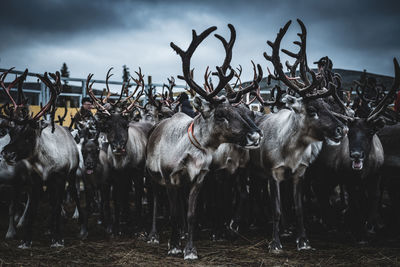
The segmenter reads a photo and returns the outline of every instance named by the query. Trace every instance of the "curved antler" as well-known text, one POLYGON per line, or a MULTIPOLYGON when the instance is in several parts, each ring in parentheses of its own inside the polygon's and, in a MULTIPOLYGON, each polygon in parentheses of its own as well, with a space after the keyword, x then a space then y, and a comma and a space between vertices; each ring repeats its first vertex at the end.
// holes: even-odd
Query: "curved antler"
POLYGON ((390 90, 378 104, 371 112, 368 116, 367 121, 367 122, 372 121, 374 121, 381 113, 385 111, 386 107, 394 100, 391 100, 395 97, 396 93, 400 86, 400 69, 399 64, 396 58, 393 59, 395 76, 392 86, 390 90))
POLYGON ((229 102, 232 103, 237 103, 240 101, 241 101, 242 96, 250 92, 259 88, 259 84, 261 81, 263 76, 263 72, 261 67, 258 63, 257 66, 257 70, 255 64, 252 60, 251 62, 253 66, 254 75, 253 80, 247 87, 243 88, 242 89, 241 85, 239 91, 235 91, 234 94, 235 94, 234 97, 229 99, 229 102), (257 71, 258 69, 258 73, 257 75, 257 71))
MULTIPOLYGON (((207 92, 196 83, 193 79, 193 75, 190 69, 190 60, 194 52, 201 42, 211 33, 218 28, 214 26, 207 29, 198 36, 195 30, 192 31, 192 41, 186 51, 184 51, 172 42, 171 42, 170 46, 174 49, 177 54, 181 56, 182 62, 182 68, 184 76, 178 76, 178 78, 184 79, 190 87, 192 89, 205 99, 210 102, 218 102, 218 100, 213 99, 228 83, 232 79, 234 74, 232 69, 228 75, 225 75, 225 71, 221 68, 225 68, 225 66, 230 64, 231 58, 229 52, 227 53, 222 67, 216 67, 219 80, 218 84, 215 90, 211 92, 207 92)), ((234 27, 230 24, 228 26, 231 31, 231 40, 234 39, 233 36, 235 33, 234 27)), ((218 38, 223 38, 218 35, 215 36, 218 38)))
POLYGON ((53 130, 54 128, 54 114, 56 107, 56 101, 58 96, 61 92, 61 81, 60 74, 57 70, 56 74, 51 73, 49 74, 53 79, 56 82, 52 83, 50 80, 46 71, 43 76, 42 76, 38 74, 36 76, 49 88, 51 95, 49 102, 41 108, 41 109, 33 118, 33 120, 38 120, 49 111, 52 113, 52 120, 53 130))
POLYGON ((89 74, 86 81, 86 86, 87 94, 89 95, 93 102, 97 110, 104 114, 111 116, 111 115, 107 109, 101 104, 100 100, 97 99, 94 94, 92 89, 92 85, 93 85, 95 81, 90 82, 94 74, 89 73, 89 74))
POLYGON ((324 97, 330 95, 332 92, 332 88, 325 89, 324 87, 320 90, 322 80, 318 78, 314 72, 307 67, 306 48, 306 28, 301 20, 297 19, 302 31, 301 35, 299 32, 298 36, 300 36, 301 42, 295 41, 294 44, 299 45, 301 50, 297 53, 294 53, 282 48, 282 52, 296 59, 294 65, 286 64, 290 70, 291 78, 287 77, 283 70, 279 54, 280 46, 281 42, 291 23, 291 21, 287 22, 284 27, 280 29, 274 42, 268 41, 268 45, 272 48, 272 55, 270 56, 264 51, 264 57, 273 64, 275 70, 275 74, 268 77, 269 82, 272 79, 281 80, 284 84, 304 98, 314 99, 324 97), (294 75, 298 66, 300 66, 300 76, 302 83, 298 81, 294 75), (311 84, 307 77, 307 73, 311 74, 312 80, 311 84), (315 92, 312 92, 316 89, 319 89, 315 92))
POLYGON ((114 75, 109 73, 112 71, 113 67, 111 67, 108 71, 106 77, 106 84, 107 94, 106 96, 102 101, 103 104, 107 103, 109 98, 110 98, 111 94, 111 92, 109 88, 108 82, 110 77, 111 77, 114 75))
POLYGON ((122 115, 123 114, 129 113, 134 107, 137 107, 136 103, 137 103, 142 95, 143 95, 145 87, 144 76, 141 72, 141 68, 139 66, 139 72, 135 71, 135 72, 138 76, 138 79, 131 77, 134 81, 136 83, 136 87, 132 94, 122 101, 123 102, 127 101, 133 97, 136 93, 138 91, 139 87, 141 87, 141 91, 139 92, 138 93, 135 98, 127 108, 122 111, 122 115))
POLYGON ((15 78, 16 79, 12 82, 6 87, 4 83, 4 81, 9 72, 11 72, 14 68, 14 67, 4 72, 0 75, 0 85, 3 89, 6 94, 11 101, 13 105, 13 109, 15 113, 18 107, 23 107, 24 105, 23 101, 20 102, 20 91, 22 91, 22 88, 23 82, 26 78, 28 72, 27 68, 24 73, 20 76, 15 78), (18 96, 17 103, 12 97, 10 92, 11 88, 15 87, 16 84, 18 84, 18 96))

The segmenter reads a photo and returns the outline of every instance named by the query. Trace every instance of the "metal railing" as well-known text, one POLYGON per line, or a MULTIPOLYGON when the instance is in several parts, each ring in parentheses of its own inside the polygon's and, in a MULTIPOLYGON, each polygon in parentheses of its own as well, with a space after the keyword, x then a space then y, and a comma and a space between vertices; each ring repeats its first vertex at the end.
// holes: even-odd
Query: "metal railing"
MULTIPOLYGON (((86 86, 86 78, 73 78, 61 77, 61 81, 73 82, 77 82, 81 83, 81 93, 70 93, 62 92, 59 96, 77 97, 79 99, 79 103, 81 103, 83 97, 87 97, 86 86)), ((40 81, 37 82, 40 83, 40 90, 26 89, 24 87, 24 92, 36 94, 38 95, 38 103, 47 103, 50 99, 50 91, 45 84, 40 81)), ((150 88, 154 88, 154 94, 161 91, 164 84, 156 83, 145 84, 147 90, 150 88)), ((187 91, 187 85, 175 85, 174 88, 174 93, 178 93, 182 92, 187 91)), ((94 84, 106 84, 106 80, 93 79, 94 84)), ((123 82, 117 81, 108 81, 108 84, 113 85, 123 85, 123 82)), ((262 89, 260 93, 263 95, 270 95, 270 89, 262 89)), ((15 74, 23 74, 23 71, 12 70, 8 73, 15 74)), ((27 76, 35 77, 39 73, 28 72, 27 76)), ((146 94, 142 98, 144 105, 148 100, 146 94)), ((6 69, 0 68, 0 72, 9 71, 6 69)), ((119 97, 118 94, 110 97, 115 99, 119 97)), ((16 91, 18 88, 12 88, 11 91, 16 91)), ((355 95, 356 93, 354 90, 351 95, 355 95)), ((189 99, 191 102, 191 95, 189 95, 189 99)), ((130 89, 128 93, 133 93, 130 89)), ((100 98, 100 95, 96 95, 96 97, 100 98)), ((134 86, 137 84, 133 83, 132 85, 134 86)), ((149 81, 151 81, 151 75, 150 77, 149 81)))
MULTIPOLYGON (((79 99, 79 103, 81 103, 82 99, 87 96, 86 87, 86 79, 82 78, 73 78, 61 77, 61 81, 74 82, 81 82, 81 93, 69 93, 63 92, 59 95, 62 96, 76 97, 79 99)), ((50 91, 43 82, 39 81, 37 82, 40 83, 40 90, 35 90, 27 88, 26 90, 24 87, 24 92, 36 94, 38 95, 38 103, 47 103, 50 99, 50 91)), ((154 88, 156 94, 159 88, 161 90, 164 84, 156 83, 152 83, 150 84, 146 84, 146 91, 150 88, 154 88)), ((181 92, 186 91, 187 85, 175 85, 174 89, 176 88, 175 92, 181 92)), ((106 84, 105 80, 95 79, 91 81, 95 84, 106 84)), ((108 84, 113 85, 122 85, 125 83, 118 81, 108 81, 108 84)), ((12 70, 8 73, 13 74, 22 74, 25 72, 16 70, 12 70)), ((27 76, 35 77, 39 73, 28 72, 27 76)), ((147 97, 148 96, 144 95, 143 99, 146 104, 147 102, 147 97)), ((9 71, 6 69, 0 68, 0 72, 9 71)), ((17 91, 17 88, 12 88, 11 91, 17 91)), ((120 96, 112 96, 109 98, 117 98, 120 96)), ((130 89, 128 93, 133 93, 130 89)), ((100 94, 95 96, 100 98, 100 94)), ((136 84, 134 83, 131 85, 135 86, 136 84)))

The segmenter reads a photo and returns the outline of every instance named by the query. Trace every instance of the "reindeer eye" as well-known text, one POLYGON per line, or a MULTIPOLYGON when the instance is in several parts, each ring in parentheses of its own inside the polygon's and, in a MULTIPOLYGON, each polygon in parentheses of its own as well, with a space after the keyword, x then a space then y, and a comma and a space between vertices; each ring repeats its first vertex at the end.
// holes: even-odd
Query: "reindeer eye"
POLYGON ((222 123, 229 123, 228 119, 226 117, 222 116, 221 117, 217 117, 217 121, 218 121, 222 123))
POLYGON ((318 116, 317 110, 313 107, 309 107, 307 110, 307 113, 312 117, 318 116))

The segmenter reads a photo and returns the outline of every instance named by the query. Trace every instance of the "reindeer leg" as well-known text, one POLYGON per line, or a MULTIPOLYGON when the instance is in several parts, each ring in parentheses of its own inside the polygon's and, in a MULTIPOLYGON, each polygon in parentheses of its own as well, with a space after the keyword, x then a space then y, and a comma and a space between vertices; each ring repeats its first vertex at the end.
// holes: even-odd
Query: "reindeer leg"
POLYGON ((120 203, 122 202, 121 199, 121 187, 119 179, 121 179, 121 177, 118 177, 113 184, 112 195, 114 206, 114 214, 113 233, 115 235, 119 235, 121 234, 120 229, 120 203))
POLYGON ((196 208, 198 196, 202 187, 204 178, 207 172, 202 170, 190 189, 188 205, 187 219, 188 227, 188 240, 186 246, 184 250, 184 259, 198 259, 197 250, 193 244, 193 234, 196 221, 196 208))
POLYGON ((303 184, 302 183, 305 171, 307 167, 302 164, 297 170, 293 178, 293 194, 294 198, 295 210, 297 222, 297 237, 296 241, 298 250, 307 250, 312 248, 309 244, 309 240, 307 239, 304 225, 303 206, 303 195, 302 188, 303 184))
POLYGON ((381 178, 379 174, 375 174, 368 177, 367 181, 368 199, 368 204, 369 202, 368 209, 369 211, 367 220, 366 229, 369 234, 375 234, 375 226, 377 226, 379 222, 379 213, 378 209, 381 195, 380 184, 381 178))
POLYGON ((26 221, 23 238, 21 245, 18 246, 18 248, 25 249, 30 248, 32 244, 32 231, 33 225, 35 220, 38 207, 38 205, 40 197, 41 185, 40 181, 33 181, 31 185, 31 203, 28 207, 26 221))
POLYGON ((135 214, 136 220, 139 227, 139 229, 141 229, 143 225, 142 218, 142 202, 144 190, 144 186, 143 173, 138 173, 140 174, 136 176, 134 180, 135 194, 135 205, 136 209, 135 214))
POLYGON ((15 238, 16 234, 14 223, 15 207, 15 198, 13 195, 13 199, 11 201, 9 206, 8 207, 8 217, 9 215, 8 222, 8 228, 6 236, 6 239, 11 239, 15 238))
POLYGON ((281 181, 284 180, 284 167, 280 167, 272 170, 272 177, 269 179, 271 195, 272 211, 273 223, 272 240, 269 245, 270 252, 274 253, 278 253, 282 252, 282 245, 280 240, 279 231, 279 227, 281 212, 280 184, 281 181))
POLYGON ((347 186, 348 191, 349 195, 350 219, 350 225, 352 232, 355 236, 357 242, 361 244, 365 244, 366 242, 364 232, 361 208, 360 204, 361 196, 362 193, 360 188, 354 184, 349 183, 347 186))
POLYGON ((17 227, 17 228, 21 228, 25 223, 27 211, 30 204, 30 199, 31 197, 29 193, 27 193, 27 201, 25 205, 25 207, 23 213, 18 222, 17 227))
MULTIPOLYGON (((69 174, 69 183, 68 190, 76 206, 76 208, 79 214, 79 221, 81 229, 80 230, 79 237, 83 240, 87 238, 88 234, 87 225, 88 227, 88 213, 86 214, 84 213, 80 203, 80 198, 78 195, 76 183, 76 178, 73 174, 69 174)), ((85 184, 85 189, 86 191, 86 186, 85 179, 83 179, 83 180, 85 184)), ((90 205, 86 202, 86 206, 90 205)), ((78 189, 80 186, 78 182, 78 184, 78 189)))
POLYGON ((51 202, 52 208, 53 219, 52 226, 52 242, 51 247, 63 247, 64 245, 64 241, 61 236, 61 219, 62 221, 61 212, 61 207, 63 199, 65 183, 65 181, 64 177, 50 177, 54 180, 52 189, 50 193, 52 196, 52 204, 51 202))
POLYGON ((103 224, 106 229, 106 232, 111 235, 112 231, 111 213, 110 208, 110 196, 111 186, 110 184, 106 182, 107 183, 102 184, 101 192, 102 206, 103 214, 104 212, 103 224))
POLYGON ((16 234, 14 223, 15 207, 17 199, 16 195, 17 195, 14 189, 15 188, 11 188, 12 194, 11 200, 9 206, 9 225, 8 230, 6 234, 6 239, 11 239, 15 238, 16 234))
POLYGON ((239 170, 236 183, 236 189, 238 196, 238 204, 236 210, 229 226, 232 231, 233 229, 236 233, 239 229, 239 227, 242 222, 242 218, 247 216, 244 216, 245 206, 247 202, 248 204, 249 195, 246 188, 246 179, 248 176, 247 170, 243 169, 239 169, 239 170))
POLYGON ((152 224, 152 228, 150 234, 149 234, 147 243, 154 244, 159 244, 159 237, 156 226, 157 220, 157 203, 158 197, 157 193, 156 186, 154 183, 152 187, 153 199, 153 205, 152 224))
POLYGON ((178 228, 179 213, 178 200, 178 188, 174 187, 167 187, 167 193, 169 201, 170 213, 172 231, 171 232, 171 237, 168 244, 168 255, 176 255, 182 253, 182 251, 180 247, 180 242, 178 228))
POLYGON ((129 198, 130 190, 132 187, 132 179, 128 173, 126 172, 122 172, 123 176, 121 178, 123 177, 120 182, 121 182, 119 190, 120 190, 120 195, 121 215, 121 222, 123 222, 126 226, 130 221, 130 217, 129 198))
POLYGON ((280 183, 280 187, 281 195, 285 196, 281 201, 281 217, 280 222, 282 231, 281 236, 285 237, 289 237, 293 234, 291 228, 290 220, 292 213, 291 214, 292 208, 293 198, 292 200, 293 185, 292 181, 289 179, 280 183))

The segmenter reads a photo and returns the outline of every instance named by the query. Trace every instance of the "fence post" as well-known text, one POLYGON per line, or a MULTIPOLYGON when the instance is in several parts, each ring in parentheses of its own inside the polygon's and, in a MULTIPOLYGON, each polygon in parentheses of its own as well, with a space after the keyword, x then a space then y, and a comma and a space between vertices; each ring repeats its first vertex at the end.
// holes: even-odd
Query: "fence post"
POLYGON ((82 80, 81 82, 82 84, 82 93, 80 97, 79 95, 79 101, 78 105, 79 107, 82 101, 82 98, 86 97, 86 92, 85 81, 82 80))

